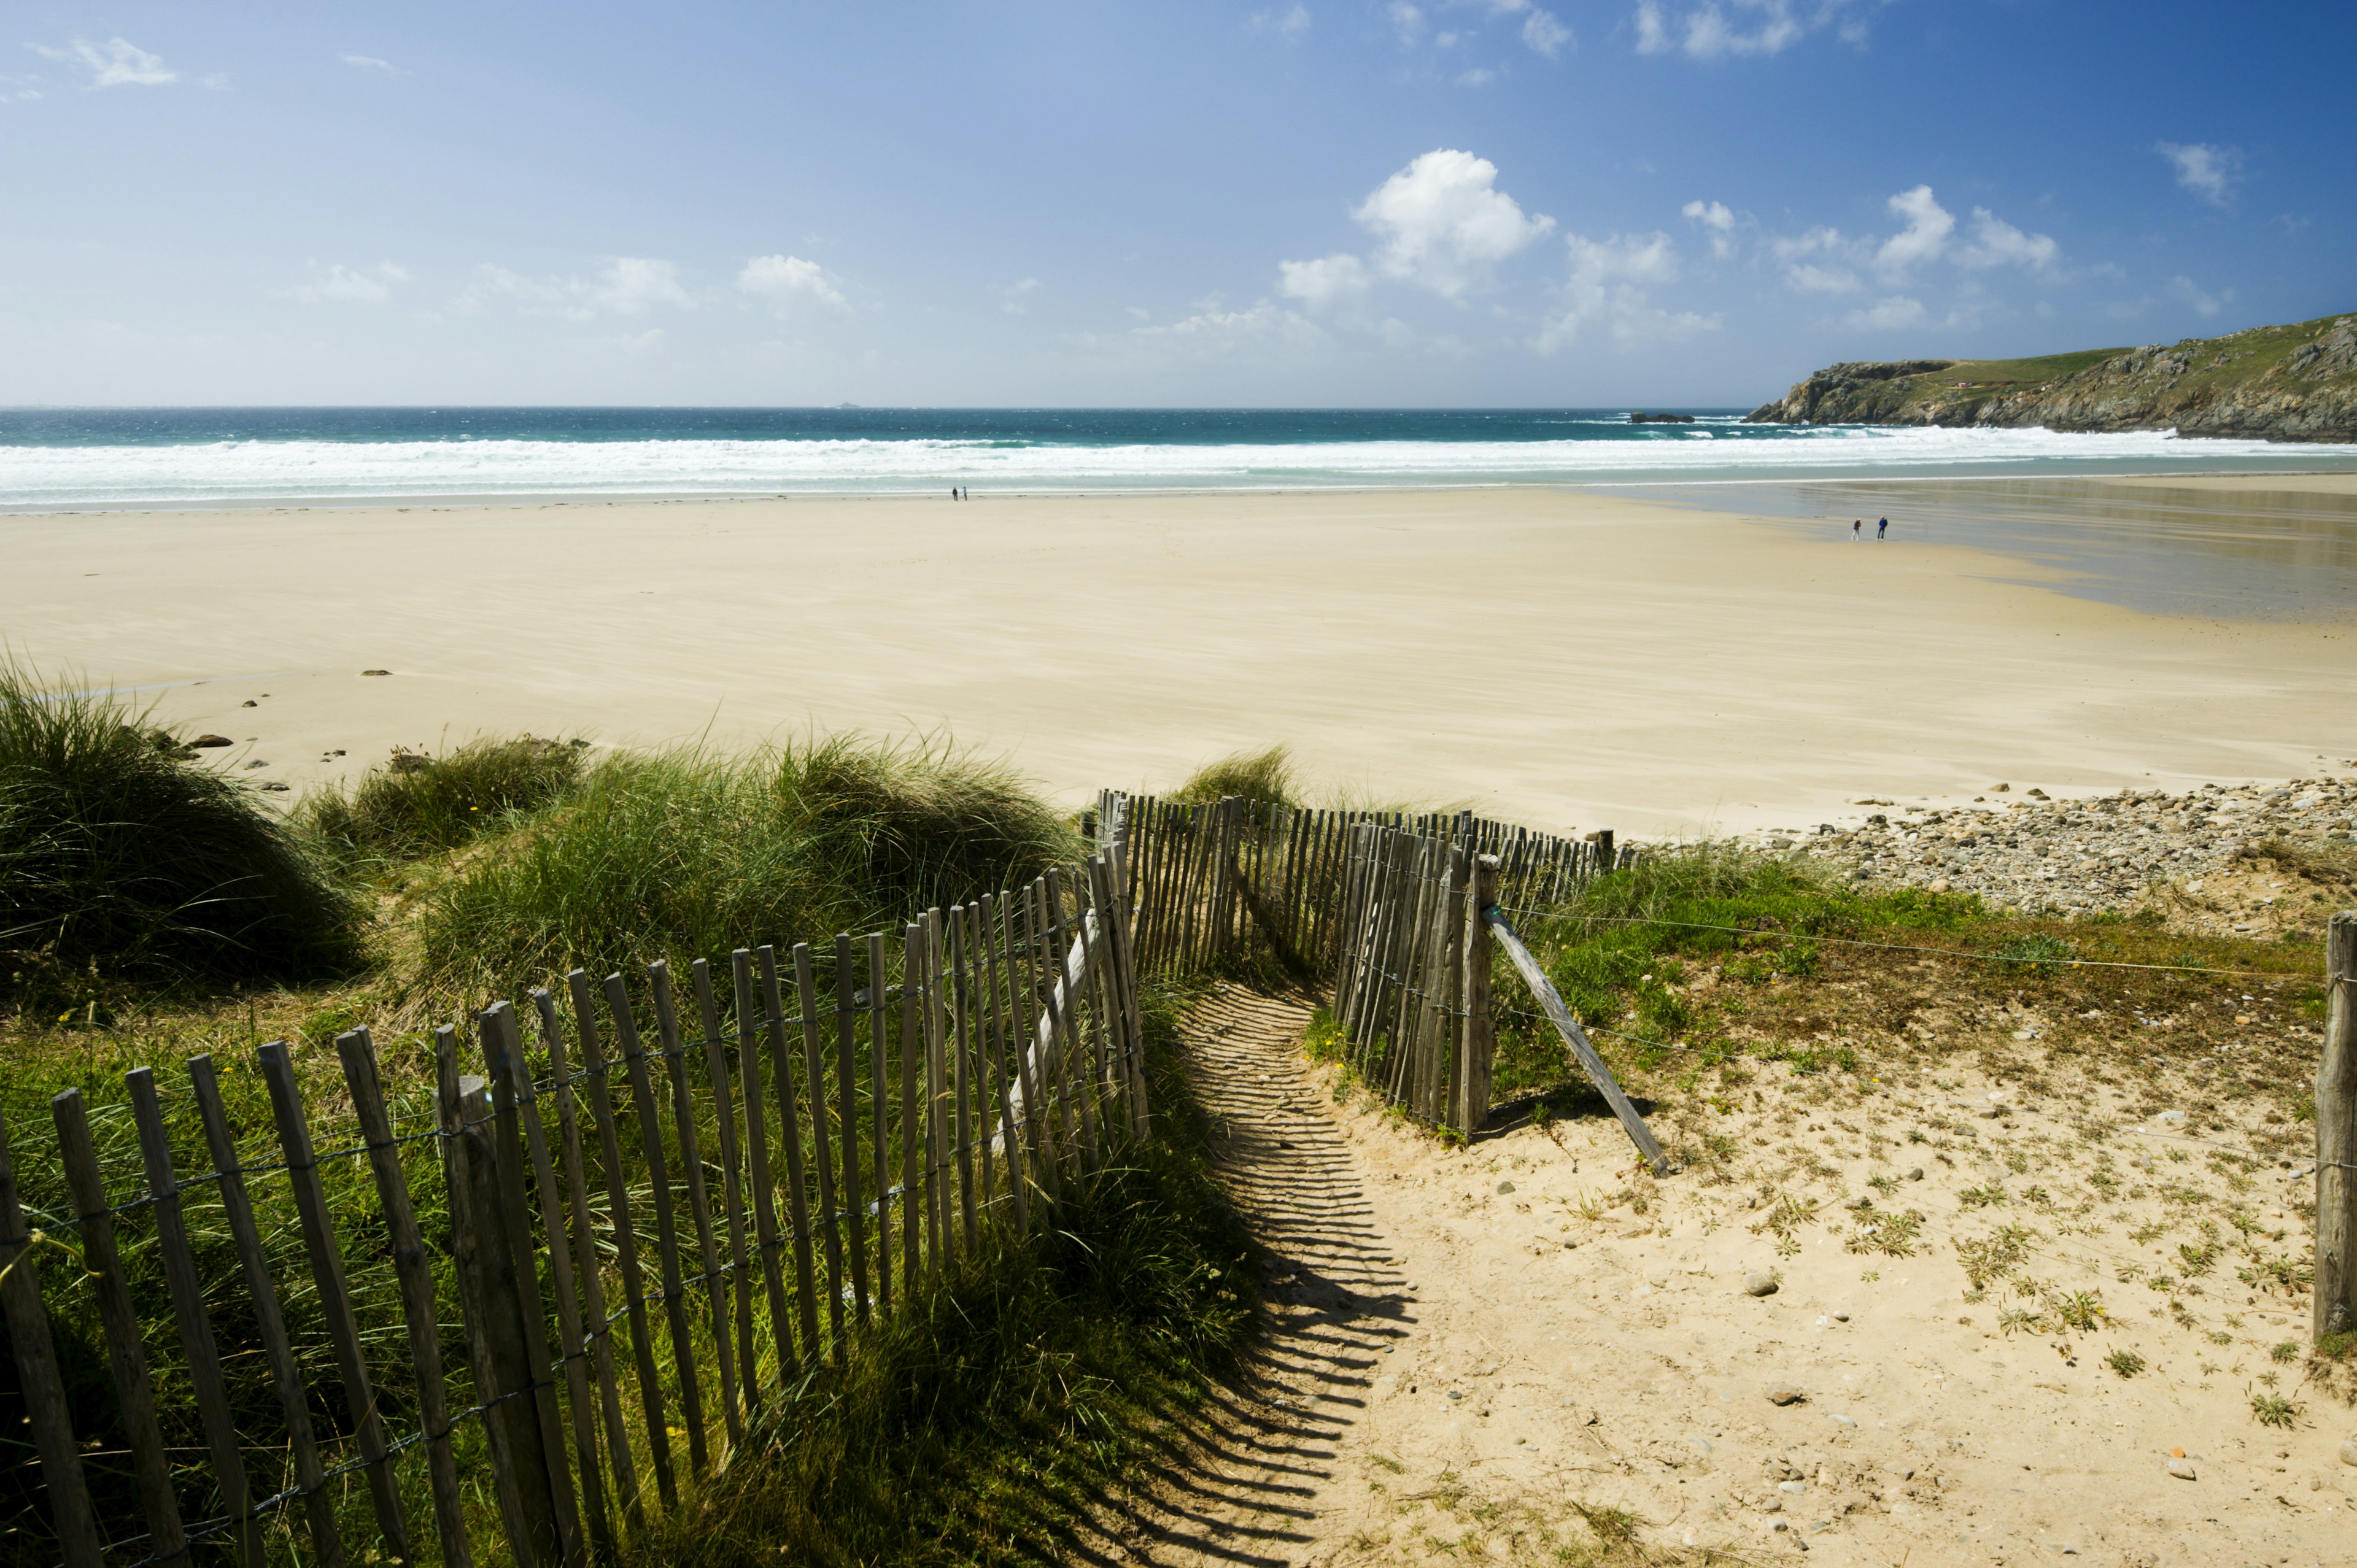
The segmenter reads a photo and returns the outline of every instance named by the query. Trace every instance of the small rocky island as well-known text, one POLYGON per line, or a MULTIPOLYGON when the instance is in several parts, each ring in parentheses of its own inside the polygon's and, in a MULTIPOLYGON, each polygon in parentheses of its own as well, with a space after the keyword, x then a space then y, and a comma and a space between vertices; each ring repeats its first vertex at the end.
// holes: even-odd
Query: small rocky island
POLYGON ((2180 435, 2323 442, 2357 442, 2357 316, 2344 316, 2164 345, 2100 349, 2013 360, 1919 360, 1895 362, 1844 362, 1825 368, 1747 416, 1749 423, 1904 424, 1941 426, 2044 427, 2060 431, 2176 430, 2180 435))
POLYGON ((1695 417, 1689 413, 1631 412, 1629 416, 1629 422, 1632 424, 1689 424, 1695 423, 1695 417))

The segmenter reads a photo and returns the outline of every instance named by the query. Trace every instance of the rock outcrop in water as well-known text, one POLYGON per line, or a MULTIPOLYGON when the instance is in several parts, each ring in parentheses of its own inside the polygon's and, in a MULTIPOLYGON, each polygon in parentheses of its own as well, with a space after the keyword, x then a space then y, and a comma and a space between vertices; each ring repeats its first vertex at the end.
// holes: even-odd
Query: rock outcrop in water
POLYGON ((2357 316, 2344 316, 2161 346, 2104 349, 2018 360, 1921 360, 1831 365, 1746 417, 1750 423, 1908 424, 1950 427, 2042 427, 2064 431, 2176 430, 2180 435, 2328 442, 2357 442, 2357 316))

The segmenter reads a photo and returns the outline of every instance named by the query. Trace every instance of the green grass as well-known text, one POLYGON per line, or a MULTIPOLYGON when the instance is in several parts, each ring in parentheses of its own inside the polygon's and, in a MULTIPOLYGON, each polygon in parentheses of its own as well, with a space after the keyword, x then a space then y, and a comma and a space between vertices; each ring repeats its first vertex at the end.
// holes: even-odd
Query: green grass
POLYGON ((109 693, 74 693, 10 659, 0 669, 0 977, 24 1007, 94 1003, 108 981, 240 983, 319 975, 350 964, 356 955, 357 909, 255 791, 199 759, 144 710, 109 693))
POLYGON ((442 756, 397 749, 388 762, 371 769, 352 791, 326 787, 307 797, 294 814, 296 824, 339 864, 352 868, 382 860, 402 861, 459 847, 487 832, 505 829, 512 814, 543 808, 564 794, 582 776, 584 742, 566 743, 525 736, 479 738, 442 756))
MULTIPOLYGON (((1972 895, 1862 886, 1829 866, 1707 843, 1651 854, 1635 867, 1594 880, 1555 908, 1510 917, 1615 1072, 1645 1083, 1655 1071, 1681 1070, 1687 1089, 1700 1071, 1731 1066, 1738 1056, 1784 1062, 1800 1074, 1869 1072, 1867 1046, 1883 1060, 1921 1051, 1932 1028, 1914 1023, 1932 1009, 1974 1018, 1975 1029, 1995 1028, 2004 1009, 2028 999, 2049 1015, 2041 1052, 2092 1050, 2104 1029, 2131 1025, 2137 1010, 2183 1015, 2201 1037, 2218 1026, 2212 1000, 2263 984, 2296 1008, 2312 987, 2317 945, 2185 935, 2144 917, 2076 919, 1992 909, 1972 895), (2260 972, 2281 980, 2217 979, 2203 969, 2260 972), (2151 967, 2105 970, 2106 961, 2151 967)), ((1501 958, 1492 989, 1502 1010, 1497 1020, 1496 1090, 1500 1095, 1586 1095, 1584 1077, 1501 958)), ((2290 1037, 2271 1033, 2237 1048, 2238 1077, 2260 1083, 2289 1071, 2290 1037)))
POLYGON ((734 948, 810 940, 837 930, 890 929, 918 911, 1024 883, 1080 851, 1072 831, 1005 767, 942 746, 831 739, 731 759, 694 749, 614 757, 595 766, 550 807, 511 819, 507 831, 479 844, 420 893, 398 972, 410 996, 509 996, 578 964, 599 974, 667 958, 677 969, 700 957, 723 966, 734 948))
POLYGON ((625 1552, 626 1568, 746 1568, 774 1563, 924 1565, 1038 1562, 1079 1537, 1106 1489, 1167 1452, 1242 1346, 1256 1311, 1246 1234, 1211 1176, 1174 1049, 1168 999, 1149 1000, 1154 1102, 1161 1137, 1096 1176, 1070 1184, 1055 1224, 983 1253, 860 1342, 845 1366, 819 1374, 749 1435, 747 1450, 673 1515, 654 1522, 625 1552))
POLYGON ((1934 386, 1952 387, 1954 381, 1995 382, 2007 381, 2034 385, 2069 376, 2126 351, 2125 348, 2107 348, 2018 359, 1956 361, 1950 369, 1916 379, 1934 386))

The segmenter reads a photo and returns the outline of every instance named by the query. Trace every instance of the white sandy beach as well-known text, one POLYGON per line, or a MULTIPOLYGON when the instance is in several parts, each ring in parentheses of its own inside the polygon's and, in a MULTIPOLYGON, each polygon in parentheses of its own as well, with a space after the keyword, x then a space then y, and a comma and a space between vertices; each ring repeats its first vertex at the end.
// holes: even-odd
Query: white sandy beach
POLYGON ((697 737, 731 747, 813 727, 932 731, 1002 753, 1068 799, 1105 784, 1154 789, 1224 751, 1288 742, 1318 784, 1360 798, 1464 804, 1533 825, 1656 833, 1831 821, 1848 797, 1968 795, 1997 780, 2059 790, 2300 776, 2357 756, 2357 619, 2215 623, 2154 617, 2050 591, 2051 572, 1975 550, 1896 540, 1885 545, 1573 490, 1523 489, 1284 495, 639 503, 124 514, 0 518, 0 635, 44 669, 143 690, 168 722, 233 737, 232 762, 297 788, 358 774, 389 750, 521 730, 638 746, 697 737))

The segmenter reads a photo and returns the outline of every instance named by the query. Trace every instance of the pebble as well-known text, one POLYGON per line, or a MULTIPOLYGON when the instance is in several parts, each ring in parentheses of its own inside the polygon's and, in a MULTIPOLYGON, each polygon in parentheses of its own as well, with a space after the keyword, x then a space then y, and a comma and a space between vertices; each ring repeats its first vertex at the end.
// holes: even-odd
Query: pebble
POLYGON ((1781 1384, 1770 1386, 1764 1391, 1770 1402, 1781 1407, 1806 1402, 1807 1396, 1805 1391, 1796 1385, 1781 1384))
POLYGON ((1516 1189, 1514 1184, 1510 1180, 1501 1180, 1497 1185, 1495 1190, 1497 1194, 1501 1196, 1513 1194, 1516 1189))
POLYGON ((225 747, 234 744, 230 737, 210 733, 195 737, 185 744, 190 748, 225 747))
POLYGON ((2192 1461, 2187 1458, 2171 1458, 2167 1463, 2166 1468, 2169 1475, 2176 1478, 2190 1481, 2197 1478, 2197 1473, 2192 1461))
POLYGON ((2342 1463, 2352 1466, 2357 1466, 2357 1434, 2353 1434, 2349 1438, 2341 1444, 2338 1451, 2339 1456, 2342 1463))
POLYGON ((1754 1272, 1746 1275, 1743 1285, 1746 1294, 1754 1297, 1764 1297, 1776 1294, 1780 1287, 1775 1278, 1765 1273, 1754 1272))
MULTIPOLYGON (((2357 779, 2298 780, 2296 789, 2209 786, 2177 796, 2151 789, 2056 801, 2033 789, 2021 804, 1993 803, 1871 815, 1856 828, 1812 835, 1800 853, 1820 855, 1852 867, 1863 879, 1978 895, 1996 903, 2028 908, 2094 909, 2131 903, 2155 880, 2185 884, 2190 891, 2250 843, 2279 835, 2301 841, 2357 839, 2357 779)), ((1791 829, 1746 835, 1754 847, 1775 850, 1791 829)), ((2228 921, 2214 918, 2207 924, 2222 931, 2228 921)))
POLYGON ((379 669, 365 670, 361 672, 361 676, 375 677, 389 676, 392 672, 388 670, 379 669))
POLYGON ((1779 1483, 1779 1490, 1791 1495, 1803 1495, 1807 1489, 1806 1482, 1799 1480, 1787 1480, 1779 1483))

